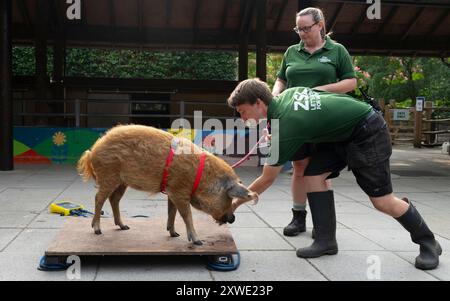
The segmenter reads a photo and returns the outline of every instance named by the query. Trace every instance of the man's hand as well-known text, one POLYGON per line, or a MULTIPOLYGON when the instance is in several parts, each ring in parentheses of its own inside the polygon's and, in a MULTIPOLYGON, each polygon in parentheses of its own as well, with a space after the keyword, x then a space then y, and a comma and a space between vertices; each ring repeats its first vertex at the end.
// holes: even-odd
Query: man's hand
MULTIPOLYGON (((246 202, 248 201, 246 200, 237 198, 233 200, 231 206, 233 214, 235 210, 241 205, 246 202)), ((255 192, 252 192, 253 198, 253 200, 252 205, 256 205, 259 199, 259 195, 255 192)))

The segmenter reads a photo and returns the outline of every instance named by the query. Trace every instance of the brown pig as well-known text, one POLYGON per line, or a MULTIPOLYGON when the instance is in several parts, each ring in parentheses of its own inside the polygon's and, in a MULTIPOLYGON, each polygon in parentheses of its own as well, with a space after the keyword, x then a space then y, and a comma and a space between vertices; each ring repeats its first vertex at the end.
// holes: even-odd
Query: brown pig
POLYGON ((175 216, 178 209, 186 225, 188 240, 197 245, 202 244, 194 228, 191 210, 191 205, 195 208, 209 214, 220 224, 235 221, 231 204, 233 198, 239 198, 247 201, 259 199, 257 194, 250 191, 243 185, 234 171, 226 162, 207 152, 204 161, 204 167, 198 187, 193 194, 194 183, 200 163, 202 150, 189 140, 182 138, 175 138, 172 134, 152 127, 137 125, 121 125, 111 129, 95 143, 91 149, 86 151, 79 160, 77 168, 85 181, 92 177, 96 182, 98 191, 95 197, 95 214, 93 218, 92 225, 96 234, 101 234, 100 221, 100 213, 104 203, 108 197, 112 208, 115 222, 123 231, 130 228, 122 222, 119 209, 119 202, 128 187, 154 194, 161 191, 164 168, 168 170, 168 174, 165 190, 168 197, 168 212, 167 229, 172 237, 179 236, 174 227, 175 216), (169 167, 166 163, 171 147, 175 154, 169 167))

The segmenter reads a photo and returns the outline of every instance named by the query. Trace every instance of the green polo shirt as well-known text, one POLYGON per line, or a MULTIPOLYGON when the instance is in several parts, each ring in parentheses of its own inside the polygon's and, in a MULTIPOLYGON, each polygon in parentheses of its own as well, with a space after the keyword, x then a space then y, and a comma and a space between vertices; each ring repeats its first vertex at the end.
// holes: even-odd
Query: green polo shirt
POLYGON ((294 87, 286 90, 271 101, 268 107, 267 119, 270 123, 272 136, 270 154, 266 164, 273 165, 282 165, 288 161, 304 143, 340 142, 345 141, 349 138, 356 124, 365 117, 372 110, 371 106, 354 98, 345 94, 340 94, 325 92, 303 87, 294 87))
POLYGON ((287 88, 296 87, 300 86, 313 88, 319 86, 338 82, 344 79, 352 78, 356 78, 350 55, 344 46, 332 40, 327 35, 325 44, 323 47, 312 54, 307 52, 302 41, 298 44, 290 46, 285 53, 283 59, 281 66, 276 76, 287 83, 287 88))

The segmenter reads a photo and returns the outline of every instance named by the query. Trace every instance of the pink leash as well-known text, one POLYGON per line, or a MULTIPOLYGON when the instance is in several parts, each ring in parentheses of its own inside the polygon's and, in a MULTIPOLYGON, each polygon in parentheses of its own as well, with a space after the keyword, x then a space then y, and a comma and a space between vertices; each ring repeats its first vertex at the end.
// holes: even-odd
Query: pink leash
POLYGON ((259 140, 249 152, 241 159, 237 162, 232 165, 231 167, 234 168, 240 166, 243 162, 247 160, 251 154, 252 153, 254 152, 257 147, 263 140, 264 139, 268 136, 268 127, 270 126, 267 126, 265 130, 267 130, 265 134, 263 135, 262 136, 259 140))

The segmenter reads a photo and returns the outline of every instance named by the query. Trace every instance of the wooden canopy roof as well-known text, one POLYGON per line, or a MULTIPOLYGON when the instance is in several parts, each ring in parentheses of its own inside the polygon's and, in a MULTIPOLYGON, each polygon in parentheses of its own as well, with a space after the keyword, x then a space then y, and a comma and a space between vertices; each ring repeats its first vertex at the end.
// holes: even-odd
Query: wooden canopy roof
POLYGON ((250 49, 255 49, 260 30, 264 32, 266 44, 269 51, 284 51, 287 46, 298 43, 298 36, 291 30, 295 25, 295 13, 304 7, 313 6, 322 8, 326 18, 328 31, 333 31, 333 38, 346 46, 352 54, 401 55, 410 55, 448 57, 450 50, 450 0, 381 0, 381 19, 368 19, 366 13, 370 5, 364 0, 159 0, 81 0, 81 20, 67 20, 66 11, 70 5, 64 0, 13 0, 12 30, 13 44, 33 44, 36 37, 39 21, 47 24, 45 36, 50 44, 57 39, 64 39, 65 46, 162 49, 214 49, 237 50, 241 36, 247 36, 250 49), (258 15, 265 19, 263 23, 257 23, 258 15), (257 28, 257 24, 264 24, 265 28, 257 28))

